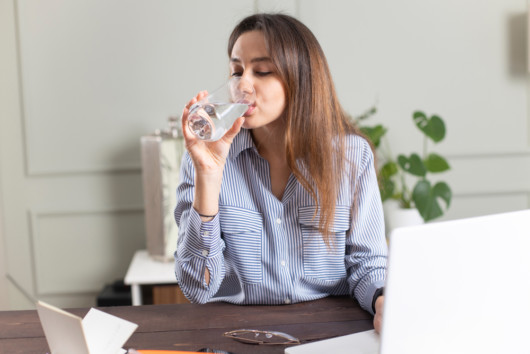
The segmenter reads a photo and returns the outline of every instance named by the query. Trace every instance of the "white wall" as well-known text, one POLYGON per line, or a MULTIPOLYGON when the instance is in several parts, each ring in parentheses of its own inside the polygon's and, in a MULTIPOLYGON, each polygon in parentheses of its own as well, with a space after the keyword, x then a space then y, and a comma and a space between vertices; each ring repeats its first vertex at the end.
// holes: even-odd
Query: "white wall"
POLYGON ((522 0, 475 0, 459 1, 411 0, 366 2, 358 0, 224 1, 132 1, 0 0, 0 201, 3 206, 5 251, 2 255, 10 278, 0 280, 9 290, 9 308, 30 308, 32 296, 63 306, 90 306, 105 283, 123 277, 134 250, 145 247, 139 137, 165 126, 168 115, 179 114, 185 102, 199 90, 219 85, 227 73, 226 40, 233 26, 242 17, 253 12, 283 10, 298 17, 316 33, 327 55, 341 100, 348 111, 357 115, 377 101, 379 112, 373 120, 387 124, 393 151, 407 153, 422 147, 411 120, 412 111, 418 109, 442 115, 448 125, 448 137, 436 150, 449 157, 453 169, 441 177, 448 181, 456 194, 446 219, 528 208, 530 197, 530 163, 528 103, 528 77, 526 71, 526 2, 522 0))
MULTIPOLYGON (((0 260, 3 270, 0 274, 0 289, 5 295, 6 287, 10 293, 13 287, 9 287, 5 271, 9 272, 7 256, 11 253, 8 251, 9 225, 13 225, 19 221, 10 214, 9 209, 21 207, 19 196, 10 199, 9 190, 18 189, 17 180, 21 175, 22 166, 16 164, 21 162, 19 151, 22 147, 15 141, 20 140, 21 132, 20 126, 15 123, 20 121, 19 109, 20 105, 18 87, 16 59, 16 50, 15 21, 12 1, 0 1, 0 78, 0 134, 0 197, 2 216, 2 227, 0 231, 2 238, 0 248, 0 260), (9 208, 5 207, 9 204, 9 208)), ((1 304, 1 310, 14 308, 10 299, 1 304)), ((16 238, 17 233, 13 233, 10 238, 16 238)))
POLYGON ((6 276, 7 272, 5 259, 3 255, 5 254, 4 238, 3 225, 3 215, 0 207, 0 311, 9 307, 7 292, 7 281, 6 276))
POLYGON ((421 152, 422 146, 421 136, 412 122, 412 112, 418 109, 430 114, 438 113, 446 122, 448 131, 446 139, 432 149, 448 157, 453 168, 450 172, 438 176, 450 184, 455 194, 452 206, 445 218, 457 218, 525 208, 529 208, 530 190, 530 129, 528 111, 527 37, 526 32, 527 5, 525 0, 459 0, 439 1, 435 0, 325 1, 312 0, 301 2, 300 16, 315 32, 323 45, 336 80, 337 89, 345 107, 356 115, 377 102, 378 112, 374 120, 384 123, 389 129, 388 135, 393 153, 421 152))

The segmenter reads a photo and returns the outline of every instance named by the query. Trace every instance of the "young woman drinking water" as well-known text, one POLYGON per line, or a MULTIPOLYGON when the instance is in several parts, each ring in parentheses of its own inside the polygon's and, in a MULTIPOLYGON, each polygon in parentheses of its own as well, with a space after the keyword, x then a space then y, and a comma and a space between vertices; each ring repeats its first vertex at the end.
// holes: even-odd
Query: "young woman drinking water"
POLYGON ((373 323, 379 331, 383 303, 382 288, 384 284, 387 252, 382 207, 371 146, 347 117, 338 100, 325 56, 316 38, 304 24, 290 16, 278 14, 256 14, 243 19, 232 32, 228 45, 231 75, 245 78, 254 86, 256 101, 219 141, 206 142, 193 135, 187 123, 189 108, 206 95, 205 91, 198 93, 183 109, 182 124, 187 152, 183 157, 175 214, 180 233, 175 254, 177 280, 184 294, 192 302, 224 301, 236 304, 287 304, 318 299, 331 295, 349 295, 357 300, 364 309, 376 315, 373 323))

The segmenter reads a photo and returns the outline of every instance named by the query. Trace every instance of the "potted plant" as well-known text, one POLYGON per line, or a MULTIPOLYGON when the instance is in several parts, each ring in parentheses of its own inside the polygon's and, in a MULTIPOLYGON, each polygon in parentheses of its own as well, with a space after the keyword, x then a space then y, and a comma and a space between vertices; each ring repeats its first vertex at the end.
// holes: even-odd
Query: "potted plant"
POLYGON ((412 153, 408 155, 400 154, 396 157, 391 153, 387 142, 384 138, 388 130, 382 125, 369 126, 364 124, 365 120, 376 113, 377 108, 373 107, 365 113, 353 119, 362 131, 375 147, 380 161, 378 170, 381 195, 383 202, 391 200, 396 201, 401 209, 416 209, 424 222, 430 221, 443 215, 445 210, 450 206, 452 195, 451 189, 446 182, 440 181, 434 183, 430 181, 431 174, 437 174, 449 170, 450 166, 445 158, 429 150, 429 142, 437 144, 445 138, 446 131, 444 121, 437 115, 427 116, 424 112, 416 111, 412 113, 412 120, 423 135, 423 148, 421 153, 412 153))

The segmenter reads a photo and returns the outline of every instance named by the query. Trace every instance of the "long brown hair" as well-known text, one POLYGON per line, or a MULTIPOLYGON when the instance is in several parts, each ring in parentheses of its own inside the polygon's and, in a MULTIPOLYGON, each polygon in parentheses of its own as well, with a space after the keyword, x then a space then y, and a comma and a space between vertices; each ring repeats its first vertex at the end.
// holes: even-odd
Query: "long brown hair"
POLYGON ((286 121, 285 141, 287 162, 292 172, 305 189, 310 193, 319 209, 319 229, 327 245, 333 242, 331 229, 335 212, 335 206, 345 166, 345 137, 349 134, 359 134, 358 130, 348 119, 338 100, 326 58, 315 36, 303 23, 293 17, 282 14, 255 14, 244 19, 235 27, 229 39, 228 54, 230 58, 235 43, 242 34, 249 31, 258 30, 263 33, 269 54, 283 83, 286 94, 286 106, 284 114, 286 121))

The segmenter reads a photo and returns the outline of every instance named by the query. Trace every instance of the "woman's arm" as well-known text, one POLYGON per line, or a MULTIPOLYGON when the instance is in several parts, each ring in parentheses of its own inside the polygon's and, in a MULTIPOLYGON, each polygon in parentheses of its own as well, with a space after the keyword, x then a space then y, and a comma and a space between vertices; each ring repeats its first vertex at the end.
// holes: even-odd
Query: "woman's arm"
POLYGON ((211 220, 211 216, 218 214, 218 203, 223 171, 231 144, 234 138, 238 133, 245 119, 240 117, 220 140, 212 142, 207 142, 196 137, 188 128, 188 121, 189 109, 193 104, 202 99, 207 95, 207 91, 202 91, 185 106, 182 116, 182 130, 185 141, 185 145, 193 164, 195 171, 195 192, 193 202, 193 206, 198 213, 202 216, 203 221, 211 220))
POLYGON ((193 302, 203 303, 208 301, 217 291, 224 276, 224 261, 222 255, 224 244, 220 236, 219 217, 219 197, 221 186, 223 170, 233 138, 237 135, 245 118, 239 118, 221 140, 213 142, 206 142, 199 139, 188 130, 187 121, 190 106, 204 97, 207 93, 203 91, 190 101, 183 110, 182 121, 182 129, 187 151, 183 158, 181 172, 181 182, 177 190, 177 205, 175 211, 175 218, 179 228, 179 238, 175 255, 176 261, 175 272, 180 286, 184 294, 193 302))
POLYGON ((373 314, 372 303, 373 297, 377 289, 383 287, 386 272, 387 252, 382 204, 374 164, 373 154, 367 142, 357 136, 354 143, 355 148, 351 150, 349 158, 353 162, 351 174, 353 180, 350 185, 353 190, 352 223, 350 231, 346 241, 346 264, 348 271, 348 281, 350 288, 350 292, 359 302, 363 308, 373 314))
POLYGON ((198 303, 206 303, 215 295, 224 277, 224 263, 223 252, 225 245, 220 235, 219 216, 215 215, 213 219, 203 222, 204 217, 200 216, 193 206, 195 191, 194 177, 195 173, 189 153, 185 153, 182 161, 180 183, 177 189, 177 202, 175 210, 175 219, 179 228, 179 234, 175 256, 175 274, 182 291, 191 302, 198 303))

